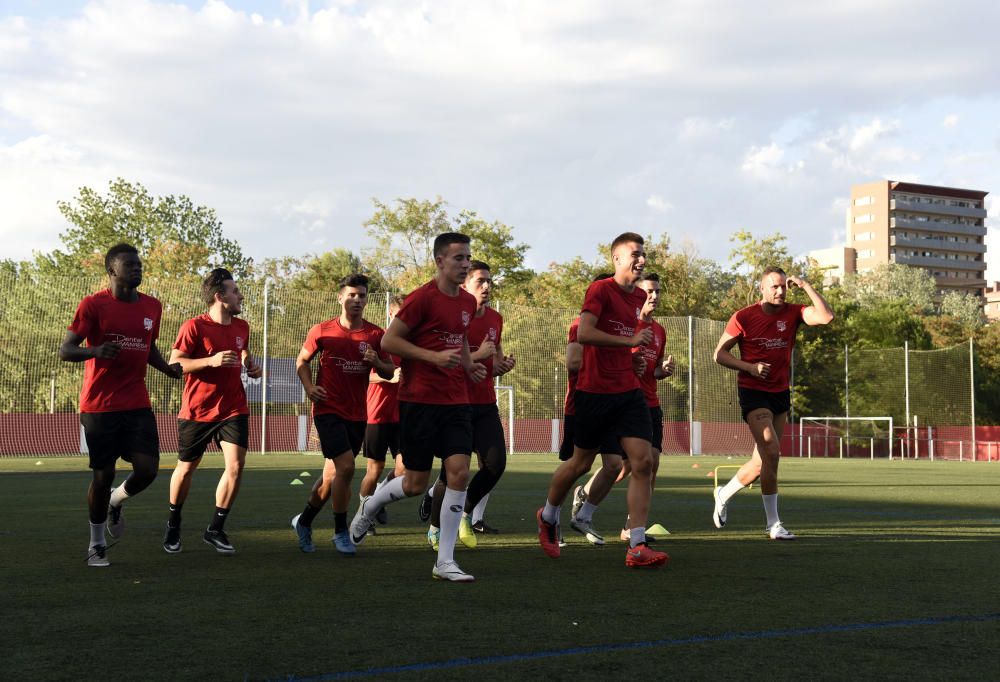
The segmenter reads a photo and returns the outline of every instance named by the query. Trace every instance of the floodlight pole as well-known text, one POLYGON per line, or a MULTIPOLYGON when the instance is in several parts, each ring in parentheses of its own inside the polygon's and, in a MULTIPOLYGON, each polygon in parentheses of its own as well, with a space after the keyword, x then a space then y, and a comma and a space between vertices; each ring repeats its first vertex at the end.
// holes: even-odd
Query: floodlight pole
POLYGON ((269 372, 268 341, 269 317, 269 298, 270 278, 265 278, 264 287, 263 338, 263 355, 261 385, 261 454, 266 454, 267 450, 266 442, 267 426, 267 388, 269 372))
POLYGON ((694 456, 693 440, 694 438, 693 419, 694 393, 693 372, 693 316, 688 315, 688 364, 689 368, 688 375, 689 438, 689 455, 694 456))
POLYGON ((977 454, 976 434, 975 399, 974 368, 974 345, 973 338, 970 336, 969 345, 970 371, 970 394, 971 416, 972 461, 975 462, 977 454))

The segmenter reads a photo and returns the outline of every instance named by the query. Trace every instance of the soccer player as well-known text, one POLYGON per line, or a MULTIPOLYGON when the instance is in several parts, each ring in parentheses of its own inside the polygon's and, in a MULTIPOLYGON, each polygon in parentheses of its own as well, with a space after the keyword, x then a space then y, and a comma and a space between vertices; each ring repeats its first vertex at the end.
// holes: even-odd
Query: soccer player
POLYGON ((296 359, 297 373, 307 395, 313 403, 313 419, 325 461, 322 475, 314 484, 304 510, 292 519, 291 525, 297 534, 300 549, 307 554, 316 551, 312 539, 312 523, 327 499, 331 500, 335 525, 333 540, 336 550, 345 555, 354 555, 356 551, 349 535, 346 516, 356 456, 360 450, 366 429, 367 412, 366 399, 370 372, 373 367, 383 379, 392 379, 395 367, 386 353, 380 355, 383 330, 362 318, 368 296, 368 278, 360 274, 352 274, 340 280, 338 298, 341 308, 340 317, 312 326, 296 359), (319 369, 314 383, 310 363, 319 354, 319 369))
POLYGON ((646 544, 645 529, 650 499, 651 445, 652 435, 649 413, 636 374, 643 361, 641 354, 632 354, 631 349, 652 341, 652 329, 635 330, 647 294, 636 286, 645 265, 644 240, 636 233, 623 233, 613 241, 611 249, 615 272, 614 277, 592 283, 588 289, 581 311, 578 338, 585 351, 575 393, 576 420, 573 456, 559 466, 553 474, 545 505, 536 512, 540 544, 547 555, 557 557, 561 554, 558 540, 560 507, 576 480, 589 470, 600 446, 603 434, 609 432, 618 437, 623 450, 631 462, 632 472, 628 487, 627 504, 633 526, 624 564, 629 567, 663 566, 668 560, 666 553, 653 550, 646 544))
POLYGON ((468 402, 466 376, 477 382, 486 379, 486 366, 471 360, 466 332, 477 309, 476 298, 461 288, 469 272, 471 257, 469 236, 459 233, 442 233, 435 238, 433 252, 437 272, 434 278, 408 295, 386 332, 383 344, 385 350, 402 358, 399 394, 400 408, 401 446, 405 472, 380 488, 361 505, 351 524, 351 539, 356 543, 363 541, 375 514, 388 503, 425 493, 435 456, 442 458, 448 485, 442 496, 441 531, 438 554, 432 573, 433 578, 461 582, 471 582, 475 577, 462 571, 454 560, 454 549, 466 497, 466 486, 473 443, 471 408, 468 402))
POLYGON ((88 566, 108 567, 105 521, 111 538, 120 538, 124 531, 123 503, 152 484, 157 474, 159 462, 158 433, 145 382, 147 364, 174 379, 181 377, 181 366, 167 364, 156 346, 161 318, 161 305, 158 300, 137 291, 142 281, 142 262, 134 246, 122 243, 111 247, 106 254, 104 264, 109 277, 109 288, 85 297, 80 303, 59 350, 59 357, 64 361, 86 363, 80 399, 80 417, 86 440, 93 477, 88 492, 90 527, 88 566), (118 457, 132 464, 132 472, 123 484, 112 490, 118 457))
POLYGON ((778 514, 777 475, 780 453, 780 443, 790 407, 789 377, 790 361, 797 330, 801 322, 811 326, 827 324, 835 318, 830 306, 808 282, 797 276, 788 277, 781 268, 772 267, 765 270, 759 285, 762 297, 760 303, 743 308, 732 315, 715 349, 714 358, 718 364, 738 371, 738 394, 743 417, 748 425, 755 444, 752 456, 726 485, 714 488, 715 504, 712 523, 721 529, 727 521, 727 505, 732 496, 759 478, 766 519, 766 531, 773 540, 794 540, 796 536, 785 529, 778 514), (785 303, 788 286, 798 286, 810 297, 811 306, 785 303), (736 358, 730 350, 738 345, 741 358, 736 358))
MULTIPOLYGON (((479 459, 479 470, 468 485, 464 510, 459 527, 459 539, 469 548, 475 547, 477 542, 471 516, 479 508, 480 532, 498 533, 482 519, 483 503, 502 476, 506 466, 507 456, 503 429, 498 410, 494 383, 490 377, 503 376, 517 364, 514 356, 504 356, 502 349, 503 317, 489 305, 493 282, 489 264, 474 259, 462 288, 476 298, 477 309, 467 331, 471 360, 481 362, 486 368, 488 379, 478 382, 466 379, 472 416, 473 448, 479 459)), ((428 540, 432 547, 438 545, 441 505, 446 486, 445 473, 444 468, 435 486, 432 513, 432 524, 428 532, 428 540)))
POLYGON ((182 323, 169 361, 179 363, 187 376, 178 421, 178 461, 170 480, 169 513, 163 544, 166 553, 181 552, 181 523, 182 507, 188 495, 194 474, 209 443, 214 441, 222 451, 225 467, 216 490, 216 509, 202 539, 222 554, 234 554, 235 550, 223 529, 238 492, 249 440, 249 413, 241 373, 244 366, 250 378, 259 378, 263 373, 249 352, 249 323, 237 317, 241 312, 244 297, 229 270, 216 267, 202 282, 202 296, 209 307, 207 313, 182 323))

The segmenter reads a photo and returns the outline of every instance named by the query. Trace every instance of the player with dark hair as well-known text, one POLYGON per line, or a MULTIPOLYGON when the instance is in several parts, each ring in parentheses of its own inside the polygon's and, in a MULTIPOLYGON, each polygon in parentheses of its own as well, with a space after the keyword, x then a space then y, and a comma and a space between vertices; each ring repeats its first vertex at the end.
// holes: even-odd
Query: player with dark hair
POLYGON ((93 477, 88 492, 90 527, 88 565, 98 567, 109 566, 104 524, 112 538, 120 538, 124 531, 123 503, 152 484, 157 474, 159 463, 159 438, 145 382, 147 364, 172 378, 181 378, 181 367, 164 361, 155 343, 158 338, 162 308, 159 300, 136 291, 142 282, 142 262, 135 247, 118 243, 105 254, 105 268, 109 278, 109 288, 85 297, 80 303, 59 350, 60 360, 71 362, 86 362, 80 400, 80 417, 86 440, 93 477), (112 490, 118 457, 132 464, 132 472, 123 484, 112 490))
POLYGON ((304 510, 292 519, 291 525, 297 534, 300 549, 307 554, 316 551, 312 539, 312 523, 327 499, 331 500, 336 532, 332 539, 338 552, 352 556, 357 552, 349 535, 346 516, 355 464, 365 433, 367 417, 366 396, 372 367, 385 379, 392 379, 395 367, 387 354, 381 351, 383 329, 362 319, 368 299, 368 278, 357 273, 340 279, 338 298, 341 308, 340 317, 314 325, 310 330, 296 360, 297 373, 307 395, 313 404, 313 420, 325 460, 322 475, 314 484, 304 510), (310 363, 318 354, 319 366, 314 383, 310 363))
POLYGON ((727 521, 727 505, 732 496, 759 478, 766 521, 766 533, 773 540, 794 540, 796 536, 785 529, 778 514, 777 479, 781 439, 790 408, 789 376, 791 356, 800 322, 811 326, 828 324, 835 315, 821 295, 801 277, 788 276, 779 267, 765 269, 760 281, 761 301, 738 311, 731 316, 714 352, 715 362, 738 371, 738 394, 743 417, 748 425, 755 444, 752 456, 725 486, 714 488, 715 504, 712 523, 721 529, 727 521), (809 296, 811 305, 790 304, 785 301, 788 286, 798 286, 809 296), (738 345, 741 357, 736 358, 730 350, 738 345))
POLYGON ((623 233, 612 242, 611 250, 615 271, 614 277, 592 283, 588 289, 581 311, 578 338, 585 351, 575 394, 576 420, 573 456, 559 466, 553 474, 545 505, 536 512, 539 540, 544 552, 553 558, 561 555, 558 541, 560 508, 575 481, 589 470, 601 444, 603 435, 609 432, 617 436, 632 468, 627 495, 627 505, 633 527, 625 561, 628 567, 660 566, 668 561, 667 554, 650 549, 644 537, 650 499, 651 445, 652 438, 650 416, 635 371, 642 368, 642 354, 632 354, 632 348, 652 341, 652 329, 637 330, 640 313, 646 301, 646 293, 635 286, 645 266, 644 240, 636 233, 623 233))
POLYGON ((239 318, 244 297, 229 270, 216 267, 202 282, 202 296, 209 310, 205 313, 181 324, 171 355, 171 362, 180 363, 186 379, 178 421, 178 461, 170 480, 169 499, 169 517, 163 542, 163 549, 169 553, 181 552, 181 513, 196 470, 210 442, 215 442, 222 452, 225 466, 216 490, 216 509, 202 539, 222 554, 236 553, 223 528, 238 492, 249 441, 249 411, 241 375, 243 367, 250 378, 259 378, 263 373, 249 352, 250 327, 246 321, 239 318))
POLYGON ((433 279, 409 294, 387 330, 383 343, 385 350, 402 358, 399 394, 400 408, 401 444, 405 473, 391 480, 363 502, 351 524, 351 537, 355 544, 363 540, 379 510, 388 503, 423 494, 427 487, 435 456, 442 458, 448 485, 442 496, 441 531, 438 555, 432 573, 433 578, 461 582, 473 581, 473 576, 462 571, 454 560, 454 549, 465 501, 473 439, 471 408, 468 401, 467 376, 476 382, 486 379, 486 367, 470 358, 467 331, 477 308, 476 298, 461 288, 469 272, 471 257, 469 236, 458 233, 443 233, 434 240, 433 251, 437 272, 433 279))

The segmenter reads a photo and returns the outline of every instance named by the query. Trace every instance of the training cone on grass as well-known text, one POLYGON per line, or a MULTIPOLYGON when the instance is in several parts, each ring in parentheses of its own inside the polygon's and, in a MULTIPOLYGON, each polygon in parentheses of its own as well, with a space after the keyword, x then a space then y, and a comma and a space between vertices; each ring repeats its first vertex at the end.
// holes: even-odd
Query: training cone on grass
POLYGON ((302 481, 298 478, 296 478, 291 481, 290 485, 294 486, 299 485, 304 485, 303 481, 302 481))
POLYGON ((307 471, 302 471, 299 476, 302 477, 309 477, 312 475, 307 471))
POLYGON ((669 536, 670 532, 662 525, 658 523, 646 528, 646 534, 654 537, 669 536))

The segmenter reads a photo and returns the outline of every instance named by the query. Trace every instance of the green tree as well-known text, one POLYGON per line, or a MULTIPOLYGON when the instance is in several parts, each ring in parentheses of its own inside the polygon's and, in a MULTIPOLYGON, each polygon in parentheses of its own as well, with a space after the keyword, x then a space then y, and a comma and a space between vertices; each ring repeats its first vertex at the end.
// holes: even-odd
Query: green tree
POLYGON ((970 333, 977 328, 983 325, 985 321, 982 308, 982 300, 978 297, 955 291, 950 291, 942 297, 939 308, 940 315, 953 317, 970 333))
POLYGON ((923 269, 895 263, 888 263, 877 266, 868 272, 852 274, 845 277, 844 288, 848 300, 854 301, 864 308, 888 302, 900 302, 923 313, 929 313, 933 311, 936 286, 931 275, 923 269))

